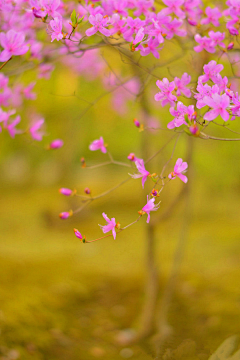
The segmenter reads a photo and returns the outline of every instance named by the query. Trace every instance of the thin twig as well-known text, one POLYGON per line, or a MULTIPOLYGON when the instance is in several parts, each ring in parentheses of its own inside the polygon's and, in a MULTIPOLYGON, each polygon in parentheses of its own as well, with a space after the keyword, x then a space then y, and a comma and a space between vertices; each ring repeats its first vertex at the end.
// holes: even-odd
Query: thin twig
POLYGON ((12 58, 12 57, 9 59, 0 66, 0 71, 12 58))

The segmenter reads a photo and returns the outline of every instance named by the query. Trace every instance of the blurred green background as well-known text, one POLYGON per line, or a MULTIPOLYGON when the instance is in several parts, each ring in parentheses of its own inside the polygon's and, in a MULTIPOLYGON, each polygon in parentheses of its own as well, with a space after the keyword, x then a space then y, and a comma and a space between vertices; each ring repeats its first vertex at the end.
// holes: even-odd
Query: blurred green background
MULTIPOLYGON (((46 120, 48 137, 44 137, 43 144, 34 142, 26 135, 17 136, 13 141, 7 134, 1 134, 1 165, 0 280, 0 359, 33 359, 40 360, 71 359, 88 360, 99 358, 110 360, 129 358, 143 360, 153 358, 148 340, 133 346, 121 347, 117 345, 116 340, 120 330, 137 328, 144 297, 146 238, 146 215, 138 223, 119 235, 115 242, 111 237, 91 244, 81 244, 74 235, 73 228, 77 228, 90 240, 102 235, 98 224, 104 225, 102 211, 113 217, 124 226, 136 219, 153 184, 148 180, 143 191, 140 180, 132 180, 108 195, 98 200, 69 220, 61 221, 58 216, 59 212, 75 209, 81 205, 79 198, 67 198, 57 193, 60 187, 76 188, 84 196, 84 188, 89 187, 94 195, 100 194, 128 177, 129 170, 115 165, 93 169, 81 169, 80 157, 84 156, 88 166, 106 161, 107 155, 87 150, 90 142, 102 136, 115 159, 126 162, 129 152, 135 152, 136 156, 146 158, 141 152, 141 142, 148 142, 150 155, 160 149, 173 134, 166 131, 144 132, 140 133, 133 123, 133 117, 140 118, 141 108, 140 97, 129 103, 127 113, 120 117, 111 104, 112 93, 105 96, 81 116, 88 105, 83 99, 91 102, 106 91, 98 78, 92 82, 58 63, 50 81, 42 79, 36 84, 37 102, 25 102, 21 115, 27 125, 33 111, 39 112, 46 120), (44 146, 53 138, 64 139, 64 147, 56 151, 45 151, 44 146)), ((163 360, 190 359, 206 360, 221 342, 231 335, 239 333, 240 295, 239 289, 240 221, 239 201, 240 191, 239 142, 209 141, 193 138, 193 160, 189 174, 190 195, 188 228, 184 256, 169 309, 169 323, 173 329, 171 342, 167 344, 163 360)), ((182 199, 172 210, 171 216, 159 223, 156 232, 156 255, 160 277, 160 297, 167 283, 184 216, 184 202, 182 199)), ((167 109, 155 104, 152 99, 157 90, 154 77, 150 77, 145 92, 151 113, 164 129, 171 118, 167 109)), ((171 73, 178 77, 185 71, 196 77, 205 59, 192 57, 187 51, 184 57, 171 65, 171 73)), ((158 213, 162 213, 185 185, 178 178, 168 185, 161 195, 161 206, 158 213)), ((104 48, 101 53, 123 76, 132 76, 132 66, 123 63, 118 53, 104 48)), ((172 143, 149 164, 150 171, 161 172, 162 167, 171 154, 174 143, 172 143)), ((182 134, 174 155, 166 170, 166 176, 171 171, 178 157, 186 157, 187 135, 182 134)), ((233 137, 232 133, 211 124, 206 131, 216 136, 233 137)), ((166 47, 161 55, 160 64, 180 50, 171 44, 171 51, 166 47)), ((20 77, 26 84, 35 79, 35 69, 27 72, 20 77)), ((160 78, 166 76, 171 78, 165 66, 152 71, 160 78)), ((158 62, 150 56, 140 62, 149 68, 158 62)), ((101 77, 108 76, 110 70, 106 64, 101 77)), ((148 74, 139 69, 144 81, 148 80, 148 74)), ((13 62, 7 69, 13 71, 18 64, 13 62)), ((240 131, 237 121, 230 128, 240 131)), ((152 220, 159 214, 152 214, 152 220)))

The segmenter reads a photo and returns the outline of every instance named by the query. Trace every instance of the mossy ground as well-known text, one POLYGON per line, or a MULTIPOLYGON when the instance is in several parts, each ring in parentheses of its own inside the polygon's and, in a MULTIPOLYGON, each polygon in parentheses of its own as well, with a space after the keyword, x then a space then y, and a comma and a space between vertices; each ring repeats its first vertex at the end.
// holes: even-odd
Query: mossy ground
MULTIPOLYGON (((2 197, 1 220, 1 252, 0 275, 1 282, 0 297, 1 301, 0 322, 1 336, 0 359, 18 359, 55 360, 71 359, 88 360, 99 358, 110 360, 129 358, 139 360, 152 359, 151 338, 129 348, 119 347, 116 341, 119 331, 137 326, 142 304, 144 300, 144 274, 146 270, 144 264, 144 235, 145 219, 134 229, 124 236, 120 235, 114 243, 111 238, 95 244, 80 244, 70 228, 76 219, 69 223, 58 221, 55 213, 62 200, 52 196, 54 188, 40 191, 26 190, 5 192, 2 197)), ((229 221, 225 222, 224 200, 214 199, 205 217, 197 216, 198 198, 193 206, 194 217, 190 225, 187 246, 169 311, 169 323, 173 329, 173 335, 167 343, 163 356, 163 360, 205 360, 230 335, 239 333, 240 298, 239 293, 239 262, 240 242, 239 214, 234 211, 238 199, 230 199, 232 207, 228 214, 229 221), (216 211, 211 213, 213 207, 216 211)), ((160 287, 162 293, 168 278, 181 222, 178 211, 171 218, 160 225, 157 233, 158 243, 156 251, 160 269, 160 287)), ((88 219, 83 226, 89 233, 92 228, 88 219)), ((98 214, 93 211, 91 221, 98 222, 98 214)))

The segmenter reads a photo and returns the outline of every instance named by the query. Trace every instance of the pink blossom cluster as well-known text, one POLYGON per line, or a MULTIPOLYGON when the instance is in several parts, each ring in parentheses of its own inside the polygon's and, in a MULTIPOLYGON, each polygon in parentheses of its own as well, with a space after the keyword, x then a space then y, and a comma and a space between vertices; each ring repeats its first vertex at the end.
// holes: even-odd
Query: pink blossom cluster
POLYGON ((239 1, 235 0, 227 0, 225 4, 229 7, 222 13, 229 18, 228 19, 226 26, 229 31, 231 35, 235 35, 235 36, 239 35, 239 23, 240 9, 240 5, 239 1))
POLYGON ((225 38, 225 33, 222 33, 218 31, 217 32, 211 31, 210 30, 208 34, 209 36, 210 37, 204 36, 203 37, 198 34, 195 35, 195 41, 199 44, 193 48, 196 52, 200 52, 204 50, 205 50, 210 53, 215 53, 216 51, 216 47, 219 47, 223 49, 226 47, 225 43, 223 42, 225 38))
MULTIPOLYGON (((201 113, 197 111, 207 106, 208 109, 203 116, 203 120, 210 121, 215 120, 219 115, 224 121, 228 121, 231 114, 231 119, 234 120, 236 116, 240 116, 240 99, 237 92, 231 91, 227 76, 223 77, 220 73, 225 67, 221 64, 217 64, 216 60, 212 60, 203 66, 203 75, 199 76, 196 89, 191 91, 187 88, 185 89, 185 97, 192 97, 196 99, 196 111, 193 105, 184 105, 182 101, 178 101, 177 95, 181 95, 181 92, 175 87, 176 79, 170 83, 166 77, 161 81, 158 80, 156 84, 162 90, 154 96, 156 101, 161 101, 162 105, 170 104, 170 113, 174 118, 167 126, 170 130, 184 125, 189 127, 190 132, 195 135, 198 133, 198 128, 195 121, 197 118, 201 119, 201 113), (186 94, 187 89, 190 92, 186 94)), ((187 78, 187 74, 184 74, 182 78, 187 78)), ((191 77, 189 76, 188 82, 190 82, 191 77)))
POLYGON ((183 95, 188 98, 192 97, 191 96, 191 90, 186 86, 190 83, 191 79, 191 76, 186 73, 184 73, 181 78, 182 79, 175 77, 174 81, 170 82, 167 78, 163 78, 162 82, 159 79, 156 83, 160 90, 155 96, 155 100, 157 101, 161 101, 161 105, 164 106, 168 104, 169 104, 174 107, 176 100, 177 102, 177 96, 183 95), (172 93, 176 91, 176 96, 172 93))
MULTIPOLYGON (((54 68, 52 62, 58 60, 70 68, 76 76, 81 75, 90 80, 100 79, 104 88, 111 93, 113 107, 119 114, 128 116, 127 103, 141 97, 142 85, 140 77, 131 77, 114 70, 109 72, 109 66, 101 51, 102 46, 113 46, 131 59, 132 53, 139 52, 141 57, 152 55, 155 61, 160 58, 161 51, 166 44, 176 38, 179 43, 183 45, 178 37, 186 38, 186 49, 193 53, 205 52, 205 56, 216 53, 219 61, 224 54, 227 59, 234 46, 238 46, 233 36, 239 35, 240 0, 227 0, 225 5, 219 3, 219 7, 205 6, 201 0, 163 0, 156 3, 152 0, 122 0, 82 1, 78 4, 59 0, 7 0, 0 3, 0 62, 5 66, 11 66, 11 62, 18 61, 19 67, 29 62, 36 70, 36 77, 49 79, 54 68)), ((164 107, 168 105, 172 119, 166 127, 171 130, 182 126, 190 135, 201 136, 200 126, 206 121, 211 121, 220 116, 225 122, 240 115, 240 96, 232 89, 227 77, 220 74, 224 69, 223 65, 212 60, 203 66, 203 74, 195 81, 186 71, 180 77, 172 76, 170 80, 166 76, 156 82, 159 90, 154 99, 164 107)), ((33 100, 37 97, 33 91, 35 81, 26 86, 18 81, 14 82, 1 73, 0 78, 0 131, 6 130, 12 138, 21 133, 28 133, 34 141, 42 141, 45 131, 45 118, 38 114, 31 114, 27 120, 27 126, 23 126, 19 112, 26 100, 33 100)), ((143 188, 149 186, 150 182, 159 183, 163 180, 163 176, 149 173, 148 162, 130 153, 128 157, 136 171, 128 175, 133 179, 141 179, 143 188)), ((149 223, 151 212, 158 210, 160 204, 155 204, 155 197, 160 195, 154 188, 147 196, 147 203, 142 207, 140 215, 146 214, 149 223)), ((168 182, 178 177, 186 184, 188 178, 184 175, 188 165, 179 157, 173 170, 166 178, 168 182)), ((110 157, 110 163, 114 163, 102 136, 89 144, 90 151, 100 151, 110 157)), ((103 233, 111 232, 116 239, 116 229, 122 230, 114 218, 109 219, 107 215, 102 213, 107 225, 100 225, 103 233)), ((55 139, 46 148, 57 149, 63 146, 62 139, 55 139)), ((154 74, 138 61, 133 63, 149 76, 154 74)), ((75 190, 61 188, 60 193, 66 196, 76 195, 75 190)), ((133 120, 136 127, 142 130, 147 123, 145 115, 145 121, 133 120)), ((60 213, 60 218, 66 219, 73 215, 72 211, 60 213)), ((90 189, 86 187, 84 198, 92 197, 90 189)), ((82 240, 84 236, 75 228, 75 235, 82 240)))

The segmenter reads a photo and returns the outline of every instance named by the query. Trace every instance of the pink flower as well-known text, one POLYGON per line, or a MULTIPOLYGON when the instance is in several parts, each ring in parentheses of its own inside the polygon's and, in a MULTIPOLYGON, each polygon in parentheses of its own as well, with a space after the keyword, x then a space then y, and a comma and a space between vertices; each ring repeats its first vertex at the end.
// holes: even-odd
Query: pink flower
POLYGON ((55 139, 57 140, 53 140, 49 145, 49 149, 58 149, 62 147, 64 143, 63 142, 61 139, 55 139))
POLYGON ((152 53, 154 57, 158 59, 160 57, 158 49, 159 50, 161 50, 163 48, 159 48, 159 41, 156 39, 151 38, 148 42, 142 45, 141 43, 140 47, 141 45, 141 54, 142 56, 146 56, 152 53))
POLYGON ((140 172, 137 174, 132 174, 134 175, 129 174, 132 178, 136 179, 138 178, 142 178, 142 185, 144 189, 144 185, 147 179, 148 175, 150 175, 150 174, 145 168, 143 159, 139 159, 135 161, 135 166, 136 164, 137 170, 140 172))
POLYGON ((187 170, 188 166, 187 162, 183 162, 183 161, 180 157, 176 162, 176 163, 174 167, 174 171, 169 174, 169 179, 176 179, 174 178, 178 177, 185 183, 187 183, 188 180, 186 176, 182 174, 187 170))
POLYGON ((42 63, 44 64, 40 64, 38 69, 38 71, 39 69, 38 78, 41 78, 50 79, 52 71, 54 70, 54 66, 52 64, 46 63, 42 63))
POLYGON ((223 70, 224 66, 221 64, 217 64, 216 61, 212 60, 207 64, 203 66, 204 72, 205 74, 199 77, 199 81, 203 83, 208 81, 210 79, 214 82, 216 82, 216 78, 218 77, 220 72, 223 70))
POLYGON ((20 130, 16 129, 16 125, 20 122, 21 118, 20 116, 17 116, 11 123, 6 125, 6 129, 8 130, 11 137, 14 138, 16 134, 18 134, 22 133, 22 130, 20 130))
POLYGON ((108 17, 105 18, 99 13, 94 16, 95 15, 90 15, 88 20, 93 27, 92 27, 85 31, 87 36, 91 36, 95 34, 95 33, 99 31, 100 32, 104 35, 106 36, 110 36, 111 35, 111 31, 105 28, 111 24, 108 17))
POLYGON ((127 25, 124 27, 123 32, 123 37, 126 41, 130 42, 133 41, 133 34, 138 32, 139 29, 145 25, 145 21, 138 19, 140 18, 133 19, 132 17, 128 16, 127 19, 127 25))
POLYGON ((202 37, 198 34, 196 34, 195 37, 194 36, 196 42, 200 44, 199 45, 194 47, 194 49, 196 52, 200 52, 205 49, 207 52, 214 53, 215 51, 214 43, 213 43, 212 39, 211 39, 207 37, 206 36, 202 37))
POLYGON ((89 149, 92 151, 101 150, 102 153, 107 153, 107 150, 105 146, 104 147, 104 142, 103 137, 99 137, 101 138, 99 140, 95 140, 90 144, 89 149))
POLYGON ((182 11, 181 7, 184 3, 184 0, 162 0, 164 4, 168 6, 168 8, 164 8, 162 11, 165 15, 169 15, 169 14, 173 13, 178 17, 182 19, 184 19, 186 15, 185 15, 184 11, 182 11))
POLYGON ((238 26, 239 19, 238 16, 233 16, 233 18, 231 20, 227 22, 226 27, 229 31, 231 35, 237 36, 239 33, 238 29, 234 27, 234 25, 238 26))
POLYGON ((213 8, 213 9, 208 6, 205 11, 207 17, 201 20, 201 24, 205 25, 211 23, 215 26, 217 27, 220 26, 219 22, 219 18, 223 17, 222 16, 222 15, 218 8, 217 7, 213 8))
POLYGON ((111 218, 111 220, 109 219, 105 213, 102 213, 103 218, 105 219, 108 224, 104 226, 100 225, 99 225, 102 229, 103 233, 108 233, 106 232, 112 231, 112 234, 115 241, 116 235, 116 231, 115 229, 116 225, 115 218, 111 218))
POLYGON ((142 14, 147 15, 150 9, 153 10, 154 8, 154 1, 152 0, 137 0, 136 3, 135 7, 137 8, 134 13, 135 16, 140 16, 142 14))
POLYGON ((44 132, 43 131, 39 131, 41 127, 42 127, 44 123, 44 119, 40 119, 36 121, 35 121, 31 127, 30 127, 29 131, 33 139, 37 141, 41 141, 44 134, 44 132))
POLYGON ((174 106, 174 104, 177 99, 172 93, 175 89, 175 85, 174 81, 169 83, 169 81, 167 78, 163 78, 163 81, 157 80, 156 84, 159 88, 162 91, 158 93, 154 97, 156 101, 161 101, 163 107, 169 103, 172 106, 174 106))
POLYGON ((187 125, 187 124, 185 120, 185 116, 187 113, 187 108, 183 103, 179 101, 177 104, 177 110, 174 109, 174 107, 171 107, 169 111, 170 111, 171 115, 175 116, 174 117, 174 119, 167 125, 168 129, 172 129, 176 127, 179 127, 184 124, 187 125))
POLYGON ((42 0, 42 4, 46 11, 49 17, 50 15, 53 18, 61 15, 56 11, 60 5, 60 0, 42 0))
POLYGON ((156 205, 154 204, 155 200, 155 198, 150 199, 149 201, 148 196, 147 194, 147 204, 142 208, 142 212, 143 211, 148 214, 147 221, 148 224, 150 220, 150 212, 153 211, 157 211, 159 208, 159 203, 156 205))
POLYGON ((228 121, 229 117, 229 113, 227 112, 226 108, 228 108, 230 104, 230 100, 228 95, 226 94, 220 95, 216 93, 211 96, 210 98, 209 96, 204 98, 203 101, 204 103, 213 109, 209 111, 204 115, 204 119, 208 121, 214 120, 217 116, 221 115, 224 121, 228 121))
POLYGON ((34 100, 36 99, 36 95, 33 91, 32 93, 32 90, 34 87, 36 83, 37 82, 33 82, 31 83, 27 86, 28 87, 23 88, 23 93, 26 99, 34 100))
POLYGON ((153 28, 149 31, 149 35, 153 36, 158 40, 159 44, 164 42, 164 39, 162 35, 164 32, 164 28, 162 27, 162 23, 160 21, 158 22, 153 19, 152 20, 153 24, 153 28))
POLYGON ((197 85, 197 90, 199 92, 194 95, 195 100, 196 98, 197 100, 196 106, 199 110, 200 109, 205 106, 206 106, 206 102, 205 104, 204 99, 206 96, 211 96, 216 93, 218 94, 220 93, 218 85, 213 85, 212 87, 207 84, 203 85, 201 82, 197 85))
POLYGON ((183 23, 183 21, 175 18, 171 21, 172 22, 166 23, 166 35, 167 33, 166 39, 172 39, 174 35, 180 36, 182 37, 187 35, 186 31, 182 29, 179 29, 180 25, 181 27, 183 23))
POLYGON ((141 27, 138 31, 136 35, 134 40, 133 41, 133 45, 136 45, 142 41, 145 35, 145 31, 143 27, 141 27))
POLYGON ((209 32, 209 36, 212 41, 212 43, 214 47, 218 45, 219 46, 223 48, 227 47, 226 46, 223 42, 223 41, 225 38, 225 33, 210 31, 209 32))
POLYGON ((185 117, 186 115, 190 121, 195 120, 196 118, 196 113, 194 109, 194 105, 189 105, 188 107, 184 105, 183 104, 183 103, 179 101, 177 104, 177 109, 175 110, 172 106, 170 109, 170 113, 175 117, 171 122, 167 124, 168 129, 172 129, 176 127, 179 127, 184 124, 187 125, 185 117))
MULTIPOLYGON (((238 93, 231 95, 231 99, 234 105, 231 106, 232 114, 234 116, 240 116, 240 96, 239 98, 238 93)), ((229 93, 232 92, 229 89, 229 93)), ((228 95, 229 97, 230 95, 228 94, 228 95)))
POLYGON ((177 90, 176 91, 177 96, 180 96, 182 92, 182 94, 189 98, 191 97, 191 90, 185 86, 189 84, 191 80, 191 76, 186 73, 184 73, 180 79, 176 77, 175 76, 174 82, 176 86, 177 90))
POLYGON ((57 17, 50 21, 50 25, 52 29, 51 34, 51 42, 52 42, 56 39, 58 41, 62 39, 63 38, 62 27, 62 19, 61 17, 57 17))
MULTIPOLYGON (((16 111, 14 110, 10 110, 6 112, 1 109, 1 106, 0 109, 0 122, 4 122, 3 123, 4 128, 6 128, 7 124, 8 121, 10 116, 14 114, 15 114, 16 111)), ((1 126, 0 128, 0 133, 1 131, 1 126)))
POLYGON ((42 3, 41 0, 30 0, 30 5, 32 9, 33 13, 33 15, 37 18, 42 18, 46 16, 47 14, 46 9, 44 8, 42 3))
POLYGON ((113 24, 112 22, 113 28, 111 28, 111 31, 110 29, 112 35, 117 33, 119 35, 121 34, 124 28, 126 22, 126 18, 123 18, 121 19, 119 14, 117 13, 112 16, 112 18, 113 24))
POLYGON ((24 33, 20 32, 16 32, 13 30, 9 30, 6 34, 2 32, 1 34, 0 32, 0 43, 1 45, 4 49, 0 55, 0 62, 4 62, 8 60, 14 55, 21 55, 25 54, 28 50, 28 46, 24 44, 25 38, 24 33))
POLYGON ((127 0, 123 0, 119 1, 120 0, 114 0, 113 2, 112 0, 113 11, 120 15, 125 16, 127 16, 127 11, 126 11, 128 7, 127 0))

